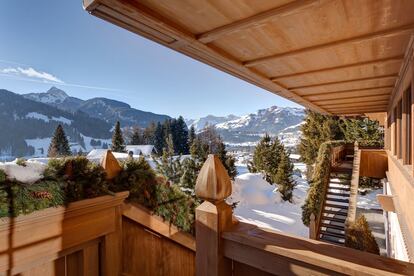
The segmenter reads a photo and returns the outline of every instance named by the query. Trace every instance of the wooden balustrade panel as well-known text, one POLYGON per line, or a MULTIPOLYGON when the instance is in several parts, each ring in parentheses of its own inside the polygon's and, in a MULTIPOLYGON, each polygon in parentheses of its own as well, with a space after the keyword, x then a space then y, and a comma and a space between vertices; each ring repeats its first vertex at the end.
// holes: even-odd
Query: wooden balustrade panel
POLYGON ((120 259, 108 257, 108 252, 116 252, 117 245, 108 243, 108 237, 120 235, 117 222, 121 223, 120 213, 122 201, 128 196, 128 191, 111 196, 106 196, 74 202, 65 207, 50 208, 14 218, 3 218, 0 222, 0 275, 19 275, 42 276, 57 275, 61 276, 82 275, 86 276, 109 275, 120 275, 120 259))
POLYGON ((135 221, 124 217, 122 226, 123 230, 123 271, 124 275, 169 275, 176 276, 195 275, 195 252, 146 227, 135 221))
POLYGON ((361 151, 360 172, 360 176, 363 176, 377 178, 386 178, 386 172, 388 169, 388 159, 387 154, 385 150, 366 149, 362 149, 361 151))

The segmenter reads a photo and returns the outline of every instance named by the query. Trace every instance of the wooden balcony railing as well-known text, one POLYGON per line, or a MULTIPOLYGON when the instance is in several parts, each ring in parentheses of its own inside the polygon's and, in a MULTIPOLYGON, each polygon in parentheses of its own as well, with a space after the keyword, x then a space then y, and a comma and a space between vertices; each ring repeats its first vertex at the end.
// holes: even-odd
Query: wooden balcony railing
POLYGON ((231 208, 225 203, 225 199, 231 194, 231 182, 223 166, 217 157, 210 155, 202 168, 197 182, 196 191, 197 195, 206 200, 196 210, 196 231, 197 235, 196 242, 196 275, 217 275, 376 275, 414 275, 414 264, 395 260, 368 253, 309 239, 301 238, 262 229, 252 225, 235 221, 233 217, 231 208))

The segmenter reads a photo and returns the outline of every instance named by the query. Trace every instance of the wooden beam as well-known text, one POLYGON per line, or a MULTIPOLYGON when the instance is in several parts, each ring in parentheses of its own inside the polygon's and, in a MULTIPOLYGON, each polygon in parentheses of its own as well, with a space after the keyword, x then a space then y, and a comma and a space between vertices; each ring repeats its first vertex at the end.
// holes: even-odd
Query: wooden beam
POLYGON ((388 100, 377 100, 373 101, 361 102, 359 101, 351 103, 341 103, 335 104, 321 105, 325 108, 328 109, 332 108, 351 107, 369 107, 379 105, 384 105, 388 104, 388 100))
POLYGON ((214 29, 198 35, 197 39, 201 42, 206 44, 211 42, 225 35, 238 31, 245 29, 254 27, 262 24, 270 20, 274 20, 278 17, 286 16, 294 11, 296 12, 299 10, 308 8, 315 5, 319 4, 320 0, 298 0, 300 1, 295 1, 276 8, 265 11, 247 18, 242 19, 220 27, 214 29))
POLYGON ((343 84, 362 81, 376 80, 392 78, 397 78, 398 76, 398 74, 387 74, 387 75, 359 78, 347 80, 330 82, 322 83, 315 84, 302 86, 295 87, 291 87, 287 88, 290 90, 294 90, 307 88, 311 88, 324 86, 329 85, 343 84))
POLYGON ((321 50, 345 44, 359 43, 364 41, 368 41, 386 36, 394 36, 408 33, 414 31, 414 23, 390 29, 362 35, 359 36, 326 43, 298 49, 286 52, 268 56, 259 58, 252 60, 244 62, 244 66, 251 67, 256 66, 265 63, 274 61, 278 59, 296 55, 311 51, 321 50))
POLYGON ((412 70, 411 83, 411 92, 410 90, 411 96, 411 101, 410 105, 411 111, 411 126, 410 130, 411 134, 411 140, 410 142, 411 146, 411 150, 410 163, 412 166, 412 172, 414 176, 414 61, 411 66, 412 70))
MULTIPOLYGON (((359 91, 351 92, 343 92, 335 94, 321 95, 314 96, 316 95, 305 96, 306 99, 313 102, 318 102, 328 100, 337 100, 350 99, 354 99, 354 101, 358 101, 362 98, 371 96, 376 96, 380 97, 383 96, 387 96, 384 98, 388 99, 390 95, 390 91, 382 90, 384 91, 371 91, 357 92, 359 91)), ((375 101, 375 97, 374 97, 370 99, 375 101)))
POLYGON ((297 91, 298 95, 303 96, 316 96, 321 95, 332 94, 348 92, 357 92, 366 91, 379 90, 390 89, 390 90, 395 86, 391 85, 386 85, 384 86, 379 86, 364 88, 361 89, 361 88, 345 90, 341 90, 322 92, 323 91, 313 92, 307 92, 297 91))
POLYGON ((391 115, 391 124, 390 128, 391 134, 390 132, 391 151, 392 155, 395 155, 396 153, 396 137, 395 133, 396 127, 396 118, 395 120, 396 114, 396 110, 395 108, 390 111, 391 115))
POLYGON ((402 118, 401 113, 402 109, 401 102, 398 102, 396 112, 397 112, 396 117, 396 134, 397 139, 396 140, 397 158, 400 159, 401 157, 401 116, 402 118))
POLYGON ((337 108, 333 109, 327 109, 331 112, 334 113, 353 112, 369 113, 370 112, 381 112, 386 110, 386 106, 384 105, 380 106, 367 108, 361 107, 350 108, 352 107, 347 108, 343 108, 341 109, 337 108))
POLYGON ((401 132, 401 157, 404 165, 408 164, 408 159, 409 159, 407 155, 408 149, 407 129, 408 113, 408 106, 407 102, 408 98, 408 91, 404 91, 402 97, 402 103, 401 132))
POLYGON ((357 100, 353 97, 340 99, 332 99, 319 101, 315 101, 315 103, 321 106, 331 104, 338 104, 355 103, 356 101, 361 102, 369 102, 377 100, 388 100, 389 96, 388 93, 387 95, 369 96, 362 97, 358 97, 357 100))
POLYGON ((364 66, 369 65, 374 65, 387 63, 394 62, 398 62, 403 60, 403 56, 400 55, 388 58, 382 58, 374 60, 353 63, 337 66, 327 68, 323 68, 314 70, 295 73, 276 76, 271 78, 272 81, 276 81, 287 78, 292 78, 299 77, 307 75, 311 75, 317 73, 324 73, 329 72, 334 70, 347 69, 351 68, 364 66))

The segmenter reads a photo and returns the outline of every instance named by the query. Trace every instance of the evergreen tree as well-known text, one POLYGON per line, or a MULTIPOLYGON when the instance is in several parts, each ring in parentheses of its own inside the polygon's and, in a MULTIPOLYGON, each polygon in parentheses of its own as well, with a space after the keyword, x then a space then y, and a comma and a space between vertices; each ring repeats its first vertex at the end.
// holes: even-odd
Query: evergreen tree
POLYGON ((48 150, 48 157, 56 157, 67 156, 71 155, 71 152, 68 140, 63 129, 62 125, 59 124, 56 129, 55 131, 48 150))
POLYGON ((117 121, 114 132, 112 138, 112 148, 111 146, 112 151, 117 152, 125 152, 125 145, 122 133, 120 126, 120 122, 118 121, 117 121))
POLYGON ((188 136, 188 141, 189 149, 192 145, 194 140, 195 140, 196 136, 195 129, 194 125, 191 125, 188 136))
POLYGON ((275 176, 274 177, 274 181, 277 183, 278 187, 278 191, 279 191, 281 195, 283 200, 291 202, 292 198, 293 192, 295 185, 294 181, 292 180, 293 166, 289 159, 289 153, 283 148, 281 152, 279 165, 275 176))
POLYGON ((174 154, 174 148, 173 141, 171 133, 166 140, 166 148, 163 149, 163 154, 160 161, 154 159, 158 173, 162 174, 169 181, 175 184, 179 184, 182 173, 181 163, 179 158, 175 159, 173 158, 174 154))
POLYGON ((343 132, 341 131, 341 127, 342 121, 337 117, 330 116, 307 110, 306 112, 305 125, 304 123, 301 129, 302 131, 302 136, 301 141, 299 147, 299 152, 304 163, 308 165, 313 165, 316 159, 320 145, 324 142, 331 140, 339 140, 343 139, 343 132))
POLYGON ((131 135, 129 144, 132 145, 141 145, 143 141, 140 129, 137 127, 136 126, 133 130, 132 135, 131 135))
POLYGON ((218 145, 217 154, 227 171, 231 179, 235 180, 234 179, 237 175, 237 170, 235 164, 235 160, 234 156, 230 155, 227 151, 224 143, 221 141, 222 142, 218 145))
POLYGON ((379 126, 378 121, 373 121, 367 118, 361 118, 359 119, 349 119, 343 120, 343 125, 342 123, 341 128, 344 134, 344 139, 348 142, 352 143, 356 141, 361 145, 370 146, 378 146, 383 147, 383 128, 379 126))
POLYGON ((188 132, 187 127, 184 120, 182 116, 178 116, 180 117, 178 119, 173 121, 174 123, 172 126, 174 146, 175 149, 177 154, 188 154, 189 152, 188 137, 188 132))
POLYGON ((255 173, 259 172, 263 173, 265 179, 268 183, 273 184, 275 175, 276 175, 281 156, 281 153, 284 149, 278 138, 276 136, 273 140, 267 133, 260 141, 254 150, 253 159, 248 165, 249 172, 255 173))
POLYGON ((150 145, 154 145, 155 141, 155 135, 156 125, 153 121, 147 128, 145 128, 143 135, 143 144, 150 145))
POLYGON ((163 127, 160 122, 158 122, 156 128, 154 136, 154 146, 158 154, 161 155, 162 152, 164 147, 165 147, 165 143, 166 139, 165 140, 164 134, 163 127))

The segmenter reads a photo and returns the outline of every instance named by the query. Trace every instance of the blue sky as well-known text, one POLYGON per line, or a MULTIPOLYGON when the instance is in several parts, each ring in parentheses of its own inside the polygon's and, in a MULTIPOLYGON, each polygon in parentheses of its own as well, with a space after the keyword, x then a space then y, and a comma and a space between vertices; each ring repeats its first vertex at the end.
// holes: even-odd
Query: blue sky
POLYGON ((0 87, 17 93, 44 92, 53 85, 65 90, 69 95, 85 99, 96 97, 106 97, 126 102, 138 109, 175 116, 182 115, 187 118, 195 118, 209 114, 220 115, 234 114, 241 115, 274 105, 283 106, 297 106, 296 104, 166 48, 90 15, 83 10, 81 0, 0 0, 0 87))

